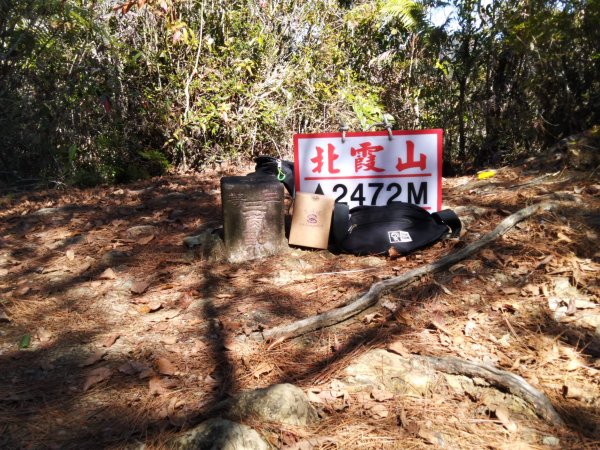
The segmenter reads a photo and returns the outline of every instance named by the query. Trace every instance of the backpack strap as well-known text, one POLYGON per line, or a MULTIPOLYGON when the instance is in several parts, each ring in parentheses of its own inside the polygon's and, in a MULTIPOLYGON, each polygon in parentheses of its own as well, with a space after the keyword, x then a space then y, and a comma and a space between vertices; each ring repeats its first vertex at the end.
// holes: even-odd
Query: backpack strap
POLYGON ((462 226, 459 218, 454 211, 449 209, 445 209, 431 214, 438 224, 442 224, 448 226, 451 230, 448 236, 449 238, 459 237, 462 226))
POLYGON ((332 223, 331 234, 333 238, 333 243, 337 249, 341 249, 341 244, 344 238, 347 234, 350 222, 349 206, 345 203, 334 203, 334 209, 332 219, 332 223))

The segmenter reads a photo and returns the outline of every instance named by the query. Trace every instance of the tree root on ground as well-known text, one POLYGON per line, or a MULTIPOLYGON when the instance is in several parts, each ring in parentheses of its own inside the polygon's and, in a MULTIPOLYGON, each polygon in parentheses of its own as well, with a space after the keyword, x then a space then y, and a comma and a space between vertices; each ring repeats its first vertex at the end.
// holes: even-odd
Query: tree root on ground
POLYGON ((456 375, 463 375, 471 377, 479 377, 485 380, 491 384, 502 388, 527 402, 533 409, 536 414, 553 425, 559 427, 566 426, 562 419, 546 396, 532 386, 525 380, 521 377, 510 372, 498 369, 492 366, 465 360, 453 357, 443 357, 421 356, 416 355, 411 357, 424 365, 428 365, 435 370, 446 373, 456 375))
POLYGON ((342 322, 377 304, 381 295, 390 289, 403 287, 413 282, 423 276, 441 271, 472 255, 485 246, 504 234, 519 222, 530 217, 538 212, 552 209, 557 204, 550 202, 544 202, 526 207, 507 217, 498 224, 494 230, 488 233, 478 240, 453 253, 447 255, 431 263, 416 268, 396 277, 380 281, 372 285, 367 293, 345 306, 287 324, 262 331, 253 335, 254 338, 266 340, 275 339, 287 339, 299 336, 306 333, 342 322))

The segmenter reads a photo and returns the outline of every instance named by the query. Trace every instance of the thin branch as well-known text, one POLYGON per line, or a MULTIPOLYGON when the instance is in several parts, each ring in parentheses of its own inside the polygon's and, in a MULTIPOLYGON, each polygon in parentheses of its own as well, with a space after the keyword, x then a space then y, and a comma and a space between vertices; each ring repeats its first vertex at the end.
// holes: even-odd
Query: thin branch
POLYGON ((205 4, 204 0, 203 0, 201 5, 200 18, 200 26, 198 38, 198 43, 193 70, 190 73, 186 81, 185 91, 186 103, 184 115, 184 122, 187 122, 190 105, 190 94, 189 89, 194 76, 197 74, 199 64, 199 60, 201 53, 203 36, 204 16, 204 12, 205 4))
POLYGON ((480 239, 470 244, 458 251, 445 256, 433 262, 414 269, 399 276, 377 282, 371 286, 368 292, 346 306, 335 309, 288 324, 265 330, 261 333, 257 333, 253 337, 267 340, 283 336, 290 338, 342 322, 376 304, 383 293, 389 289, 402 287, 426 275, 441 271, 472 255, 504 234, 519 222, 541 211, 549 210, 556 206, 556 203, 544 202, 526 207, 509 216, 499 223, 495 229, 485 235, 480 239))
POLYGON ((512 394, 521 398, 531 405, 535 411, 537 415, 548 421, 554 425, 560 427, 566 425, 562 419, 546 396, 529 384, 526 380, 519 376, 510 372, 498 369, 492 366, 452 357, 415 356, 410 357, 424 363, 438 371, 451 374, 482 378, 494 385, 504 388, 512 394))

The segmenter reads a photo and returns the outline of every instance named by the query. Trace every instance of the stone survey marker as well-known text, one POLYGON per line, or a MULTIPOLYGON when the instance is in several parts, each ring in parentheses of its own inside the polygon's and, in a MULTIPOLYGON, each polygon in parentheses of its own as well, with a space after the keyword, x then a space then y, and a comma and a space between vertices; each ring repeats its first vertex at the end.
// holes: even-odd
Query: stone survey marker
POLYGON ((227 259, 231 262, 241 262, 280 253, 288 248, 285 237, 284 222, 284 194, 282 185, 275 178, 234 176, 221 178, 221 188, 224 228, 224 239, 227 259))

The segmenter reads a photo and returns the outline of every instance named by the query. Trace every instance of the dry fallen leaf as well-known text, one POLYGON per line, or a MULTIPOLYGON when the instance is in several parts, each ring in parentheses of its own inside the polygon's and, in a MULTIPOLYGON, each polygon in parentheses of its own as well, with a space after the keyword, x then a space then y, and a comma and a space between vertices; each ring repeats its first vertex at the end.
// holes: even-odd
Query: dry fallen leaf
POLYGON ((92 261, 88 260, 86 260, 79 264, 80 265, 76 268, 80 271, 78 272, 84 272, 88 270, 91 266, 92 261))
POLYGON ((86 358, 80 365, 79 363, 79 367, 84 367, 92 365, 101 360, 107 352, 107 351, 102 349, 98 349, 93 353, 86 358))
POLYGON ((387 309, 391 312, 395 312, 398 308, 399 305, 393 302, 389 301, 386 301, 382 303, 381 302, 381 306, 387 309))
POLYGON ((139 372, 138 377, 141 380, 155 376, 156 374, 150 367, 139 372))
POLYGON ((388 255, 391 260, 397 259, 397 258, 401 256, 400 252, 393 246, 389 246, 391 247, 388 250, 388 255))
POLYGON ((421 428, 418 432, 418 436, 434 446, 445 447, 445 441, 441 433, 430 430, 425 428, 421 428))
POLYGON ((253 370, 252 375, 256 378, 260 378, 261 375, 264 375, 270 373, 274 368, 275 367, 271 364, 263 362, 264 363, 261 363, 253 370))
POLYGON ((388 350, 397 354, 405 358, 410 358, 411 356, 410 352, 406 348, 400 341, 396 341, 392 343, 391 343, 387 346, 387 350, 388 350))
POLYGON ((152 312, 156 311, 163 307, 163 302, 159 300, 155 300, 148 303, 148 305, 149 311, 152 312))
POLYGON ((137 305, 136 308, 139 313, 143 314, 147 314, 151 311, 148 305, 144 304, 140 305, 137 305))
POLYGON ((214 387, 218 386, 219 383, 218 380, 210 375, 207 375, 203 380, 205 384, 209 386, 214 388, 214 387))
POLYGON ((480 253, 482 257, 488 264, 493 265, 502 265, 501 261, 500 260, 494 252, 490 249, 483 249, 480 253))
POLYGON ((322 391, 319 389, 309 389, 306 393, 308 401, 314 403, 323 403, 323 401, 319 395, 318 394, 322 391))
POLYGON ((112 269, 110 268, 108 268, 102 272, 99 277, 101 279, 108 280, 112 280, 116 279, 116 275, 112 269))
POLYGON ((187 309, 191 304, 193 301, 193 297, 190 293, 186 292, 181 295, 177 301, 177 306, 183 310, 187 309))
POLYGON ((43 328, 41 328, 37 330, 37 337, 39 341, 43 343, 47 342, 51 339, 52 335, 49 331, 43 328))
POLYGON ((152 377, 149 381, 149 385, 150 395, 161 395, 169 391, 168 390, 164 385, 163 386, 162 380, 158 377, 152 377))
POLYGON ((448 295, 454 295, 453 292, 444 285, 440 283, 436 282, 435 284, 442 289, 443 292, 448 295))
POLYGON ((119 372, 129 375, 134 375, 141 372, 149 369, 148 365, 135 361, 127 361, 118 368, 119 372))
POLYGON ((87 373, 83 386, 83 390, 86 391, 92 386, 105 380, 109 379, 112 374, 112 370, 108 367, 101 367, 94 369, 87 373))
POLYGON ((568 371, 574 371, 581 367, 581 364, 577 361, 573 359, 571 359, 567 364, 566 368, 564 368, 568 371))
POLYGON ((153 234, 147 236, 139 238, 137 241, 138 244, 142 245, 146 245, 154 239, 155 235, 153 234))
POLYGON ((464 335, 467 336, 472 336, 475 329, 476 329, 477 325, 476 321, 470 320, 465 324, 464 331, 464 335))
POLYGON ((447 335, 451 335, 451 334, 448 329, 447 329, 443 323, 443 319, 439 318, 432 318, 431 323, 435 328, 441 331, 447 335))
POLYGON ((136 281, 131 284, 130 289, 131 292, 136 294, 140 294, 144 293, 149 286, 149 283, 144 281, 136 281))
MULTIPOLYGON (((326 444, 335 444, 336 442, 335 437, 322 436, 320 437, 310 437, 282 447, 282 450, 311 450, 317 448, 325 448, 326 444)), ((327 446, 328 449, 331 446, 327 446)))
POLYGON ((406 413, 407 412, 403 409, 401 409, 398 419, 399 425, 405 428, 406 428, 409 423, 406 413))
POLYGON ((30 287, 26 286, 23 287, 17 290, 17 294, 21 296, 23 296, 27 294, 31 289, 30 287))
POLYGON ((107 337, 102 344, 102 346, 107 348, 112 346, 120 336, 120 334, 118 333, 114 333, 107 337))
POLYGON ((572 243, 573 242, 571 239, 561 232, 558 232, 557 235, 558 241, 564 241, 568 243, 572 243))
POLYGON ((320 399, 321 403, 330 404, 332 404, 337 401, 337 400, 340 396, 337 392, 327 389, 329 390, 324 390, 320 392, 319 392, 318 396, 320 399))
POLYGON ((164 343, 164 344, 171 345, 176 344, 177 340, 177 336, 171 335, 167 336, 164 336, 160 338, 160 341, 164 343))
POLYGON ((366 324, 370 324, 372 322, 376 323, 382 320, 383 318, 383 316, 379 313, 371 313, 373 314, 369 314, 365 315, 363 319, 366 324))
POLYGON ((389 411, 388 410, 384 405, 380 404, 374 404, 369 410, 370 413, 373 417, 378 418, 384 418, 388 416, 389 415, 389 411))
POLYGON ((380 402, 388 400, 394 398, 394 394, 388 391, 375 388, 371 393, 372 398, 377 401, 380 402))
POLYGON ((504 406, 497 406, 495 410, 496 416, 502 424, 508 431, 513 432, 517 431, 517 427, 516 423, 511 420, 509 410, 504 406))
POLYGON ((336 333, 334 336, 333 343, 331 346, 332 351, 334 352, 338 352, 342 347, 342 346, 338 338, 336 333))
POLYGON ((280 336, 272 342, 271 342, 267 348, 267 351, 271 350, 273 348, 279 344, 280 344, 286 340, 286 336, 280 336))
POLYGON ((156 361, 157 369, 160 374, 167 375, 174 375, 177 371, 177 369, 174 364, 167 359, 163 357, 159 357, 156 361))

